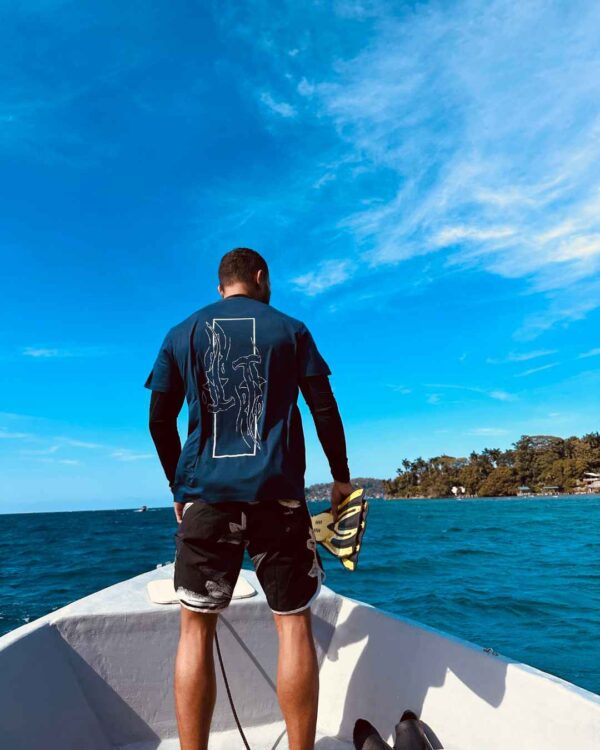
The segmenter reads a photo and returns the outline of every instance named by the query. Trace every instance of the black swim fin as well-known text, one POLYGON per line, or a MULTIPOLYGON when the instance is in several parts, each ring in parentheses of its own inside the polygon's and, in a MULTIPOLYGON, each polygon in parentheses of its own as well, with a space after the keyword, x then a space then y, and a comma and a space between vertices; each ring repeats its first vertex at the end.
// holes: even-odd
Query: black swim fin
POLYGON ((316 540, 331 554, 339 559, 345 568, 352 571, 356 569, 362 541, 366 526, 366 520, 368 509, 368 503, 365 497, 364 489, 360 488, 353 492, 338 505, 338 520, 334 522, 332 513, 330 508, 312 517, 312 523, 316 540))
POLYGON ((422 724, 417 716, 411 710, 406 710, 395 728, 395 740, 393 750, 433 750, 432 746, 429 741, 423 729, 422 724))
POLYGON ((366 720, 362 719, 358 719, 355 724, 353 735, 353 741, 355 750, 392 750, 389 744, 383 740, 381 736, 372 724, 366 720))

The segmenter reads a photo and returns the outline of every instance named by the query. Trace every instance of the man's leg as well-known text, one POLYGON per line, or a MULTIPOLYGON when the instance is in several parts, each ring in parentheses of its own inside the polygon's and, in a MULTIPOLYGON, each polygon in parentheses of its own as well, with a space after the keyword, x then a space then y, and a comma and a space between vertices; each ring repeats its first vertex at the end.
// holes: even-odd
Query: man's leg
POLYGON ((277 684, 277 692, 287 729, 290 750, 313 750, 315 739, 319 686, 318 667, 311 625, 311 612, 310 607, 297 614, 274 615, 279 638, 279 654, 277 684))
POLYGON ((175 667, 175 700, 181 750, 206 750, 216 695, 216 687, 213 652, 213 642, 219 612, 228 607, 242 563, 244 549, 243 540, 244 515, 239 504, 222 503, 210 504, 195 500, 184 512, 176 536, 177 543, 174 576, 175 591, 181 602, 180 636, 175 667))
POLYGON ((180 635, 175 664, 175 700, 181 750, 207 750, 211 722, 216 696, 216 684, 213 653, 213 641, 218 618, 218 614, 207 614, 191 611, 181 606, 180 635))

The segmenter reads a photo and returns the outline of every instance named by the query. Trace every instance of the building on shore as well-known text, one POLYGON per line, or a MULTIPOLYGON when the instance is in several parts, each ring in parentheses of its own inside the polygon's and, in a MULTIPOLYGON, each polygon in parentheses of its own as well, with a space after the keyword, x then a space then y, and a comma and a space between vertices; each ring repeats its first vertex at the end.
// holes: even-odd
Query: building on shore
POLYGON ((583 483, 582 488, 585 493, 591 494, 595 494, 600 493, 600 473, 590 472, 584 472, 583 483))

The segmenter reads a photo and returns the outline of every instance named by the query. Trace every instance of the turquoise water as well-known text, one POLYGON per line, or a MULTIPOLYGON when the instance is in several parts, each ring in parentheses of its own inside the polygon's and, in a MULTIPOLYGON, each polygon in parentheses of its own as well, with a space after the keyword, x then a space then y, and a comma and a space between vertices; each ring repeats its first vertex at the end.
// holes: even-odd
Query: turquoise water
MULTIPOLYGON (((328 584, 339 592, 449 632, 552 673, 595 692, 600 692, 600 536, 600 496, 579 497, 372 502, 364 547, 357 572, 349 573, 323 551, 328 584)), ((175 523, 171 507, 140 513, 125 510, 0 516, 0 634, 78 598, 173 559, 175 523)), ((312 504, 310 512, 316 513, 325 504, 312 504)))

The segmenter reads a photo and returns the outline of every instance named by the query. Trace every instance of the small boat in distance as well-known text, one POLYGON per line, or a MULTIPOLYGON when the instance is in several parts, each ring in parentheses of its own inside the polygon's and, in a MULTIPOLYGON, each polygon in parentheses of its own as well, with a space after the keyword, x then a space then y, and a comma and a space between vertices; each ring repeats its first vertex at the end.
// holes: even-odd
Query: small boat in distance
POLYGON ((134 511, 135 512, 146 512, 148 509, 146 505, 144 505, 134 511))
MULTIPOLYGON (((497 655, 493 648, 482 648, 413 621, 390 615, 370 605, 344 597, 323 586, 313 605, 314 632, 320 669, 320 699, 316 750, 351 750, 354 724, 359 717, 370 721, 388 741, 401 714, 408 708, 420 716, 428 729, 432 747, 459 750, 588 750, 597 747, 600 734, 600 697, 534 668, 497 655)), ((175 750, 179 748, 173 701, 173 667, 179 632, 179 605, 172 603, 171 583, 173 566, 169 564, 85 597, 0 637, 0 745, 7 750, 60 750, 175 750)), ((242 592, 219 619, 218 634, 232 696, 244 731, 252 750, 287 750, 288 743, 276 695, 277 638, 271 613, 254 573, 243 569, 238 587, 242 592)), ((211 750, 231 750, 242 746, 221 675, 217 668, 218 694, 210 743, 211 750)))

